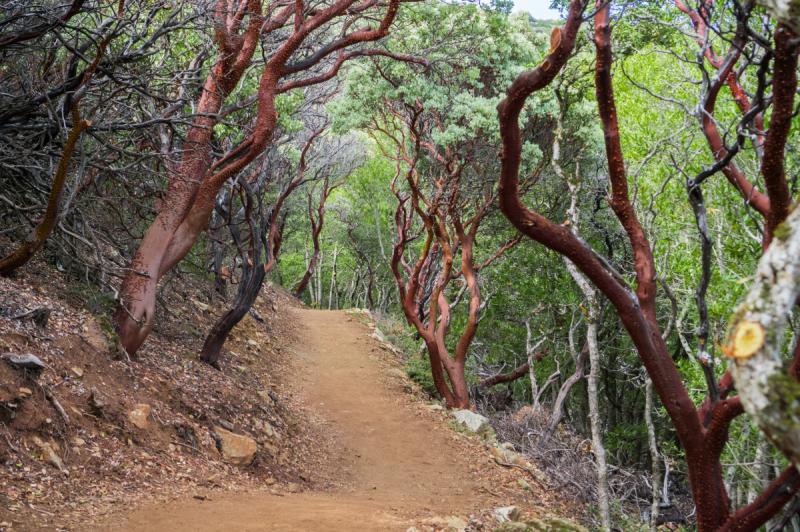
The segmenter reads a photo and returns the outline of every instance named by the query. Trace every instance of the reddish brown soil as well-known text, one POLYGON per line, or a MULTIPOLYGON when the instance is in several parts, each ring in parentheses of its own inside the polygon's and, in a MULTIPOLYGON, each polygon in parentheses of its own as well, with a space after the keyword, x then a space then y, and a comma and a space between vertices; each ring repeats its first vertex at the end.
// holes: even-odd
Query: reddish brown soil
POLYGON ((486 519, 480 514, 500 505, 518 504, 529 505, 534 500, 514 483, 514 475, 489 464, 484 446, 448 428, 443 414, 434 413, 422 402, 406 392, 410 385, 395 371, 389 369, 397 364, 369 335, 369 329, 345 312, 298 310, 291 311, 302 328, 290 350, 297 356, 299 385, 305 391, 304 399, 323 419, 339 443, 328 459, 341 484, 335 490, 300 493, 245 492, 216 496, 210 500, 184 499, 146 506, 106 523, 109 527, 140 531, 153 530, 191 531, 210 530, 406 530, 410 525, 444 527, 443 517, 458 516, 466 522, 486 519))
POLYGON ((454 430, 446 413, 434 410, 415 385, 406 378, 397 354, 370 337, 372 324, 365 313, 329 312, 302 309, 280 289, 267 287, 255 307, 264 323, 247 316, 228 340, 220 372, 196 361, 205 334, 226 303, 186 276, 164 288, 156 328, 136 361, 119 358, 97 294, 86 292, 50 268, 36 263, 17 279, 0 279, 0 353, 33 353, 48 366, 35 381, 0 361, 0 530, 392 530, 415 524, 422 530, 446 529, 446 518, 456 515, 476 530, 493 528, 492 509, 517 503, 530 515, 565 512, 559 498, 519 470, 499 468, 490 458, 485 443, 454 430), (224 462, 212 439, 212 426, 220 424, 257 439, 259 445, 254 464, 241 468, 224 462), (140 402, 153 407, 147 429, 133 426, 127 414, 140 402), (52 311, 45 328, 12 316, 42 306, 52 311), (50 461, 37 442, 50 444, 62 462, 61 469, 50 461), (66 420, 45 395, 47 390, 65 410, 66 420), (264 427, 268 422, 279 436, 266 438, 264 427), (518 480, 526 479, 532 489, 521 489, 518 480))

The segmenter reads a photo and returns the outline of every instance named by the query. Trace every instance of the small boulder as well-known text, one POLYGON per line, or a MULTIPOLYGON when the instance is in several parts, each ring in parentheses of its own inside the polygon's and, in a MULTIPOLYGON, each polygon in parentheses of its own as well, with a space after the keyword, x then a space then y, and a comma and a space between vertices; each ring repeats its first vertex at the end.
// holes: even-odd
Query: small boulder
POLYGON ((136 427, 142 430, 147 430, 149 427, 149 417, 152 410, 151 406, 147 404, 137 404, 133 410, 128 413, 128 420, 136 427))
POLYGON ((456 410, 451 413, 457 422, 465 427, 470 431, 477 434, 491 429, 488 418, 469 410, 463 409, 465 410, 456 410))
POLYGON ((10 353, 3 355, 3 359, 14 368, 21 371, 27 371, 36 374, 40 373, 46 366, 38 357, 32 354, 23 354, 21 355, 10 353))
POLYGON ((81 367, 75 366, 71 368, 72 373, 78 378, 79 378, 83 377, 84 373, 84 371, 81 367))
POLYGON ((237 434, 218 426, 213 428, 216 436, 218 449, 226 462, 236 465, 248 465, 252 463, 255 457, 257 450, 257 444, 255 440, 247 436, 237 434))
POLYGON ((499 523, 503 523, 513 521, 518 521, 521 516, 521 512, 519 508, 515 506, 497 507, 493 512, 493 516, 499 523))

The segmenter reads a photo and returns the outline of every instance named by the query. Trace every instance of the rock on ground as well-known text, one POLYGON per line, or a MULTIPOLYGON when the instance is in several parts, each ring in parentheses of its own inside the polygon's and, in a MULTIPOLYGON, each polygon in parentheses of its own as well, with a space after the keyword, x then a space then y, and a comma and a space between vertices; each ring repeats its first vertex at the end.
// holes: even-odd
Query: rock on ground
POLYGON ((498 522, 503 523, 513 521, 518 521, 521 516, 521 512, 519 508, 515 506, 507 506, 505 507, 500 507, 495 509, 493 513, 494 517, 498 522))
POLYGON ((476 433, 480 433, 491 429, 488 418, 469 410, 456 410, 452 412, 452 414, 456 421, 472 432, 476 433))
POLYGON ((217 426, 213 429, 218 439, 218 448, 226 462, 236 465, 248 465, 252 463, 255 457, 257 450, 257 445, 255 440, 247 436, 237 434, 217 426))
POLYGON ((152 410, 151 406, 147 404, 137 404, 133 410, 128 413, 128 419, 134 426, 142 430, 147 430, 149 427, 149 417, 152 410))

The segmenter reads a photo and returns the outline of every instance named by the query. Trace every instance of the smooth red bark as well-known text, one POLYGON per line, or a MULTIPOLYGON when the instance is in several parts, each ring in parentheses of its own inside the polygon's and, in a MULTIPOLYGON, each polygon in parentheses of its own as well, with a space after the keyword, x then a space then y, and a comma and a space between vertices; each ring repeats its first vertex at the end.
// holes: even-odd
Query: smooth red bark
POLYGON ((356 29, 337 37, 309 57, 295 63, 290 63, 293 56, 316 31, 336 18, 383 6, 378 0, 338 0, 326 8, 309 12, 296 10, 296 3, 271 8, 266 18, 262 13, 262 3, 258 0, 239 0, 236 10, 228 10, 228 2, 218 0, 216 12, 216 39, 219 49, 218 59, 206 81, 197 105, 198 116, 191 126, 181 150, 181 161, 169 172, 170 183, 163 206, 147 231, 132 261, 131 269, 122 286, 115 324, 123 349, 133 355, 143 343, 153 326, 158 281, 187 254, 208 223, 221 186, 256 159, 270 143, 278 118, 274 99, 290 85, 297 88, 325 80, 326 74, 281 83, 289 76, 308 70, 333 54, 338 54, 354 44, 378 40, 386 35, 396 16, 400 0, 390 0, 379 23, 374 27, 356 29), (226 98, 238 84, 245 70, 251 65, 255 49, 262 36, 284 27, 293 16, 293 28, 262 68, 257 95, 257 113, 250 132, 243 141, 214 163, 209 159, 211 134, 216 123, 215 117, 226 98))
MULTIPOLYGON (((498 109, 503 146, 500 185, 500 203, 502 211, 517 229, 532 239, 570 259, 612 303, 632 340, 676 431, 686 455, 690 482, 697 509, 697 524, 699 530, 716 530, 724 526, 731 526, 739 519, 760 512, 753 522, 760 522, 768 514, 772 515, 781 507, 774 497, 767 496, 768 502, 743 509, 731 516, 721 470, 720 455, 727 440, 730 421, 743 411, 737 398, 705 404, 699 413, 691 400, 663 340, 655 315, 655 273, 652 252, 629 197, 619 134, 611 77, 611 51, 608 3, 598 3, 595 18, 596 71, 595 82, 598 106, 604 133, 612 196, 611 205, 627 235, 633 252, 637 285, 634 293, 614 271, 589 248, 566 228, 527 208, 520 200, 519 173, 522 143, 518 120, 522 107, 530 94, 547 86, 566 62, 573 47, 583 6, 576 0, 570 4, 570 11, 559 42, 538 68, 522 73, 512 84, 498 109)), ((792 477, 776 492, 785 503, 787 490, 797 490, 792 477)))

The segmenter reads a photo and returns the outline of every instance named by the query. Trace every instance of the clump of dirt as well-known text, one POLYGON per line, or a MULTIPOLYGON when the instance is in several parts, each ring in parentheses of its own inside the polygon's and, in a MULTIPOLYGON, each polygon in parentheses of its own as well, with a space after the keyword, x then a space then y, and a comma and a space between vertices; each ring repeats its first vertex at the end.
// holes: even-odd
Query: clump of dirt
POLYGON ((34 263, 15 279, 0 279, 0 357, 35 355, 45 366, 41 371, 23 370, 2 359, 0 365, 0 529, 69 528, 148 498, 185 493, 204 497, 209 491, 269 485, 273 490, 323 488, 331 483, 323 466, 326 441, 282 382, 292 367, 283 346, 296 332, 284 309, 297 303, 290 295, 274 287, 265 287, 254 309, 232 333, 218 371, 196 358, 206 332, 226 307, 223 297, 210 293, 187 276, 161 290, 157 326, 135 361, 120 357, 108 317, 112 298, 92 292, 41 263, 34 263), (213 428, 220 427, 258 442, 253 463, 239 467, 223 460, 213 428))

